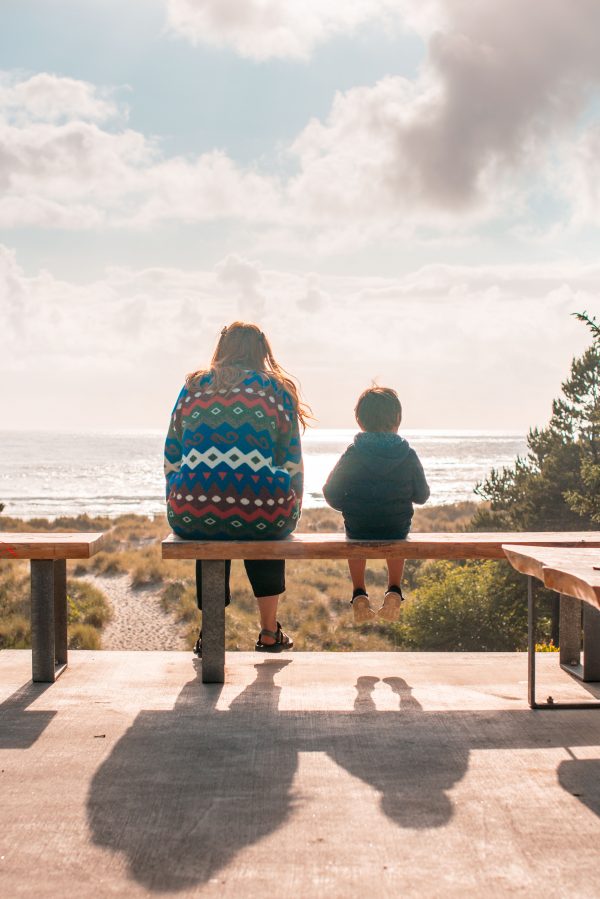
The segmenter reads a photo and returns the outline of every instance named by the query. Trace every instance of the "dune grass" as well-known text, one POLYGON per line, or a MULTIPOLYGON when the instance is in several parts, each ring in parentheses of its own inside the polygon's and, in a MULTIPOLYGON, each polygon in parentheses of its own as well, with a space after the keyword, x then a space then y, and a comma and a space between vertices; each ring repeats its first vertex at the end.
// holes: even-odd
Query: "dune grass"
MULTIPOLYGON (((88 572, 107 577, 129 573, 133 589, 151 586, 161 589, 161 602, 164 610, 173 613, 185 630, 186 644, 191 647, 196 639, 201 617, 196 605, 195 564, 190 560, 162 560, 160 542, 170 531, 165 514, 151 518, 128 513, 113 519, 84 516, 59 518, 51 522, 45 519, 22 520, 0 516, 0 530, 57 531, 104 531, 107 535, 106 547, 90 559, 69 564, 69 634, 73 647, 99 648, 102 629, 108 620, 109 606, 101 591, 77 577, 88 572)), ((402 627, 382 622, 358 626, 353 623, 350 604, 351 588, 346 563, 341 560, 288 561, 286 568, 287 591, 281 601, 279 617, 284 627, 293 637, 297 650, 351 650, 381 651, 401 648, 405 643, 402 627)), ((29 589, 27 563, 1 562, 0 567, 0 646, 29 646, 29 589)), ((241 562, 233 562, 231 582, 233 601, 227 612, 226 646, 231 650, 247 650, 253 647, 258 631, 257 608, 241 562)), ((413 524, 414 531, 466 531, 478 503, 459 503, 452 506, 417 508, 413 524)), ((304 511, 299 529, 303 532, 342 532, 343 525, 340 513, 326 509, 304 511)), ((379 608, 387 581, 385 562, 373 561, 367 565, 367 586, 373 607, 379 608)), ((427 563, 409 562, 406 567, 405 582, 409 591, 418 581, 419 573, 427 563)))
MULTIPOLYGON (((0 649, 15 648, 31 648, 30 612, 30 589, 29 566, 26 561, 0 561, 0 649)), ((87 582, 68 577, 67 584, 68 646, 74 649, 101 649, 101 631, 111 616, 111 609, 103 592, 87 582)))

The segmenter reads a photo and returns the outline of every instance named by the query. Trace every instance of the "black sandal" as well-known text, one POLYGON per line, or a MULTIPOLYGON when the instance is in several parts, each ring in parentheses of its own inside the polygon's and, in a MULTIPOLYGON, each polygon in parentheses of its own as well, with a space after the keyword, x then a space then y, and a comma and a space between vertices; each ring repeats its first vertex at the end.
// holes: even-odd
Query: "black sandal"
POLYGON ((277 621, 277 631, 274 632, 264 628, 260 631, 258 639, 255 645, 255 651, 262 652, 278 653, 293 648, 293 642, 288 635, 283 632, 280 623, 277 621), (261 638, 263 635, 268 636, 276 641, 272 644, 266 644, 262 643, 261 638))
POLYGON ((198 638, 194 646, 193 652, 198 658, 202 658, 202 630, 200 630, 198 638))

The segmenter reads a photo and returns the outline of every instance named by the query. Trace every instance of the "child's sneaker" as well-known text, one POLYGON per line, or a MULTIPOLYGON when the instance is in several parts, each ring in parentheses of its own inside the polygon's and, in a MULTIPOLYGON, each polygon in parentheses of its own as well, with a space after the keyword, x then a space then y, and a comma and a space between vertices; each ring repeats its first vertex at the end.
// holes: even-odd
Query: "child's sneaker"
POLYGON ((401 605, 404 599, 401 588, 391 584, 385 594, 383 604, 378 613, 379 617, 388 621, 397 621, 399 617, 401 605))
POLYGON ((367 594, 363 588, 358 588, 353 591, 351 603, 353 610, 355 623, 363 623, 371 620, 375 618, 376 614, 370 606, 367 594))

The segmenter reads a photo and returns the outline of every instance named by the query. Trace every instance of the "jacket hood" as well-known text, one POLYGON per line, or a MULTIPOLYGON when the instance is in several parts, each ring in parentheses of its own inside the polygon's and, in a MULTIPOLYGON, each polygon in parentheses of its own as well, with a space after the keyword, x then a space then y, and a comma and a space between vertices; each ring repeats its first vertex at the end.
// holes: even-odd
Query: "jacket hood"
POLYGON ((361 432, 355 435, 353 444, 359 458, 372 468, 375 463, 382 474, 405 462, 411 450, 409 443, 399 435, 395 433, 361 432))

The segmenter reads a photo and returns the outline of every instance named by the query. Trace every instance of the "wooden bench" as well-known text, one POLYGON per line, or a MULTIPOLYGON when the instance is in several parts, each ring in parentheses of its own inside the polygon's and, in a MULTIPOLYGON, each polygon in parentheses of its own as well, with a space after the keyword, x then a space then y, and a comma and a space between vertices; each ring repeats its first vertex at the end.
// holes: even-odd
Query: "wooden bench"
POLYGON ((413 533, 404 541, 367 541, 349 540, 340 534, 296 534, 280 541, 197 541, 184 539, 172 534, 162 542, 162 558, 203 560, 203 639, 202 678, 204 683, 223 683, 225 656, 225 560, 232 559, 374 559, 399 558, 417 560, 431 559, 444 560, 505 560, 503 544, 556 547, 600 547, 600 532, 556 533, 413 533))
POLYGON ((104 533, 24 533, 0 532, 0 559, 29 559, 31 574, 31 616, 32 678, 34 682, 54 682, 68 665, 67 638, 66 559, 88 559, 103 547, 105 539, 104 533))
POLYGON ((528 687, 529 703, 532 708, 575 708, 600 707, 600 702, 587 701, 583 703, 557 702, 552 696, 544 703, 537 702, 535 693, 536 681, 535 663, 536 621, 535 596, 532 582, 533 578, 540 580, 545 587, 558 593, 560 597, 559 616, 559 660, 562 668, 585 682, 600 682, 600 550, 585 548, 545 547, 505 545, 504 550, 508 560, 514 568, 528 577, 528 687), (582 636, 583 640, 583 664, 581 664, 582 636))

